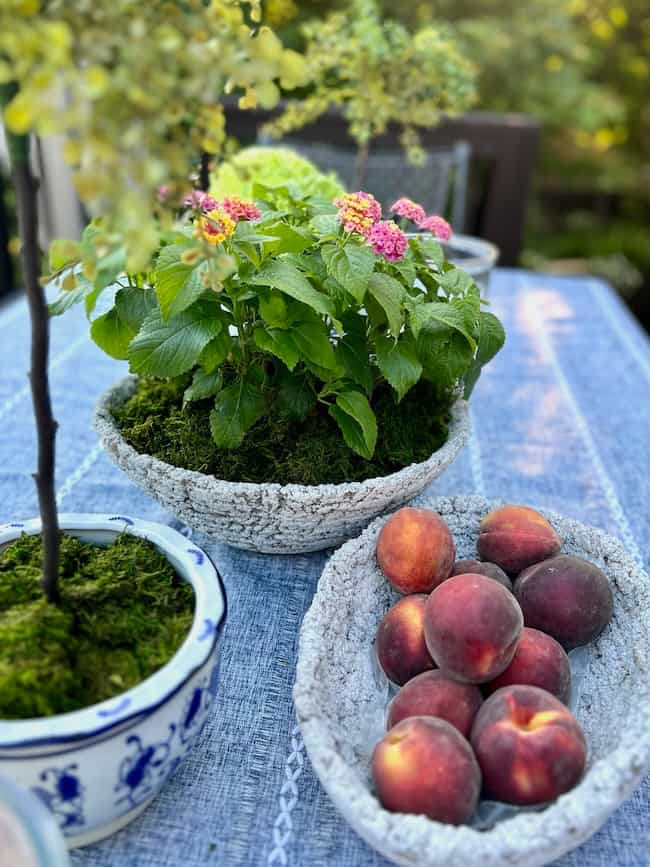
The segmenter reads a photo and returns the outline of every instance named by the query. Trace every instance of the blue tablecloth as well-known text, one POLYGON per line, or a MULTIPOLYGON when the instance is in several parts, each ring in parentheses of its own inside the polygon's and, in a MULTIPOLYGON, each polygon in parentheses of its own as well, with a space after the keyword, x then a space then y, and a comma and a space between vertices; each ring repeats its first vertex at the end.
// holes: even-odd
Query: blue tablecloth
MULTIPOLYGON (((624 540, 629 552, 648 566, 650 555, 650 350, 648 339, 607 286, 595 280, 546 278, 517 271, 500 271, 494 278, 489 296, 509 335, 505 348, 484 374, 472 399, 474 432, 470 445, 432 489, 441 494, 472 492, 554 509, 610 531, 624 540)), ((224 577, 229 598, 229 619, 223 646, 222 680, 216 708, 197 748, 145 814, 116 837, 73 855, 73 867, 234 867, 238 865, 288 865, 292 867, 376 867, 387 864, 347 827, 314 777, 296 725, 291 698, 299 626, 312 597, 327 554, 279 557, 243 553, 196 536, 197 542, 208 547, 224 577)), ((57 490, 62 511, 118 512, 171 523, 175 519, 134 486, 102 453, 90 424, 97 395, 124 373, 124 366, 105 357, 89 340, 81 310, 54 321, 51 371, 54 406, 61 426, 58 438, 57 490)), ((22 302, 0 312, 0 521, 34 516, 37 507, 31 473, 34 468, 34 438, 27 381, 28 319, 22 302)), ((650 866, 650 778, 590 841, 557 863, 564 867, 650 866)))

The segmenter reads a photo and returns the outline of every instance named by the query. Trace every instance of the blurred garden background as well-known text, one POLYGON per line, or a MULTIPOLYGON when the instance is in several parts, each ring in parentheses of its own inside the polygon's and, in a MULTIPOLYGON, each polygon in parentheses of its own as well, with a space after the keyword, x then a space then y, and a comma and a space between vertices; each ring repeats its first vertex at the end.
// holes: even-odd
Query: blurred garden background
MULTIPOLYGON (((263 0, 264 19, 286 45, 316 61, 318 81, 288 95, 303 114, 298 126, 336 103, 351 110, 346 119, 353 134, 369 129, 383 113, 409 128, 403 137, 407 150, 416 151, 418 122, 424 127, 445 115, 445 100, 437 96, 435 110, 427 113, 427 103, 411 73, 423 79, 443 67, 448 109, 464 118, 525 114, 539 135, 526 144, 533 167, 524 213, 511 208, 507 198, 497 203, 502 224, 518 223, 522 241, 516 243, 516 260, 504 263, 561 274, 588 273, 608 279, 649 331, 650 319, 650 6, 646 0, 437 0, 403 3, 376 0, 384 31, 369 19, 363 24, 363 12, 375 4, 345 0, 263 0), (374 96, 371 69, 366 83, 350 57, 377 50, 389 72, 374 96), (403 67, 397 49, 405 31, 412 43, 429 52, 430 66, 419 61, 416 69, 403 67), (350 75, 341 82, 340 68, 347 64, 350 75)), ((0 269, 8 269, 7 248, 13 260, 15 284, 18 274, 16 231, 11 187, 5 174, 3 189, 5 217, 0 228, 0 269)), ((227 152, 232 157, 239 147, 259 142, 259 126, 240 121, 244 110, 235 104, 226 114, 227 152)), ((480 148, 471 147, 476 160, 468 179, 468 200, 480 182, 480 148)), ((284 120, 271 133, 291 132, 291 107, 284 120)), ((255 108, 264 115, 264 94, 255 108)), ((459 137, 469 128, 457 120, 459 137)), ((467 230, 478 235, 477 220, 467 230)), ((220 167, 213 164, 213 179, 220 167)))

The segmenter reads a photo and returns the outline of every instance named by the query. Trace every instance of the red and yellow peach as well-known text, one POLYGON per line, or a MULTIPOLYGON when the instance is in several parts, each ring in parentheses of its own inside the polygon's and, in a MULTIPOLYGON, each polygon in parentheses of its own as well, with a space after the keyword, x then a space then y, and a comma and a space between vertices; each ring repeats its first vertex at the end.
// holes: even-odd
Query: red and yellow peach
POLYGON ((536 687, 519 685, 501 688, 486 700, 476 717, 471 734, 471 742, 481 769, 485 791, 488 797, 516 805, 529 805, 545 803, 572 789, 582 777, 586 760, 586 746, 583 732, 577 720, 565 705, 545 691, 536 687))
POLYGON ((469 738, 473 721, 483 701, 482 693, 479 688, 471 684, 459 683, 448 678, 438 670, 424 672, 415 677, 402 687, 391 703, 387 721, 387 729, 391 728, 406 718, 417 716, 430 716, 446 720, 458 730, 464 737, 469 738))
POLYGON ((613 615, 613 594, 606 575, 595 565, 578 557, 560 555, 529 567, 520 574, 515 583, 514 592, 523 612, 526 625, 546 632, 568 649, 589 643, 605 628, 613 615))
POLYGON ((523 625, 522 612, 513 595, 493 579, 474 573, 451 577, 432 592, 426 603, 424 629, 426 643, 433 660, 443 673, 452 679, 470 683, 481 683, 490 681, 504 671, 513 658, 523 625))
POLYGON ((560 552, 561 540, 549 522, 537 511, 528 507, 515 505, 508 505, 492 511, 484 517, 480 524, 478 543, 478 552, 482 559, 496 564, 510 574, 517 574, 530 565, 553 556, 560 552))
POLYGON ((390 517, 379 534, 376 553, 380 568, 393 587, 402 594, 427 593, 451 575, 455 555, 455 543, 447 525, 439 515, 431 510, 406 507, 399 510, 390 517))
POLYGON ((400 599, 391 607, 382 620, 377 630, 376 643, 377 659, 388 679, 399 685, 404 684, 420 673, 435 667, 427 648, 424 635, 424 615, 427 597, 423 594, 414 594, 400 599))
POLYGON ((497 678, 484 686, 491 693, 502 687, 519 684, 539 687, 549 692, 565 704, 569 701, 571 689, 571 671, 569 659, 563 648, 554 638, 536 629, 524 627, 512 661, 509 665, 497 678))
POLYGON ((390 730, 375 748, 372 760, 372 773, 378 798, 384 807, 391 811, 424 815, 436 821, 453 824, 462 824, 470 818, 476 807, 481 789, 481 774, 474 754, 467 740, 448 722, 433 717, 422 716, 406 718, 390 730))

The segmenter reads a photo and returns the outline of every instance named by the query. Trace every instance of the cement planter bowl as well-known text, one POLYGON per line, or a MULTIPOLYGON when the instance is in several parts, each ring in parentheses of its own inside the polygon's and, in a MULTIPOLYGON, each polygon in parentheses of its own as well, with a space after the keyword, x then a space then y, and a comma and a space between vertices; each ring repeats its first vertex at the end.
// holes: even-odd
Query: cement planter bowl
POLYGON ((453 407, 448 440, 427 461, 411 465, 391 475, 359 482, 307 486, 294 484, 283 485, 228 482, 194 471, 178 468, 151 456, 137 452, 124 438, 113 417, 112 410, 125 402, 136 391, 136 377, 128 377, 118 383, 103 396, 96 410, 95 427, 108 454, 130 479, 144 489, 167 509, 192 527, 233 546, 252 551, 285 554, 301 553, 338 545, 358 533, 377 515, 400 506, 418 494, 454 460, 469 437, 468 405, 460 399, 453 407))
MULTIPOLYGON (((219 643, 226 614, 226 598, 218 573, 206 554, 179 533, 167 527, 120 515, 61 515, 60 526, 65 533, 95 544, 107 544, 122 531, 151 541, 167 558, 180 576, 192 584, 195 595, 195 610, 192 626, 184 643, 166 665, 132 689, 99 704, 58 716, 25 720, 0 720, 0 774, 36 795, 55 818, 70 847, 85 846, 117 832, 145 810, 192 747, 205 724, 216 693, 219 667, 219 643)), ((0 550, 23 533, 34 535, 41 532, 40 519, 0 525, 0 550)))
MULTIPOLYGON (((396 596, 379 571, 375 557, 376 540, 385 518, 376 519, 359 538, 345 544, 328 562, 302 627, 294 697, 298 720, 312 765, 326 791, 351 826, 371 845, 396 864, 421 867, 538 867, 574 849, 595 832, 640 782, 650 757, 650 578, 631 560, 618 540, 582 524, 544 512, 564 540, 563 551, 595 562, 609 576, 615 600, 614 619, 599 638, 584 651, 582 681, 576 710, 588 742, 588 770, 578 787, 541 810, 515 811, 495 824, 454 827, 437 823, 425 817, 391 813, 382 808, 373 793, 369 770, 372 749, 384 732, 387 691, 383 676, 379 677, 372 648, 376 627, 396 596)), ((430 499, 422 496, 417 504, 437 510, 448 523, 456 541, 459 559, 475 557, 479 520, 498 504, 476 497, 430 499)))

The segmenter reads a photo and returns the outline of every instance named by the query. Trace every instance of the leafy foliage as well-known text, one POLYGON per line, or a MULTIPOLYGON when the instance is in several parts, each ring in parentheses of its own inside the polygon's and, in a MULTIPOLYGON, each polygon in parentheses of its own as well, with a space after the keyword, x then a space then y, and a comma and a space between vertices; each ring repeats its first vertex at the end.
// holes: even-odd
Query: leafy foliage
POLYGON ((286 186, 296 195, 312 196, 322 198, 330 201, 344 192, 343 187, 333 172, 326 174, 322 173, 308 160, 288 148, 255 146, 245 148, 220 163, 213 175, 210 192, 215 196, 235 195, 245 198, 253 197, 253 184, 260 184, 271 187, 286 186))
MULTIPOLYGON (((186 0, 181 5, 159 0, 48 2, 44 0, 4 0, 0 5, 0 85, 9 82, 17 89, 3 116, 9 132, 19 135, 33 132, 45 137, 57 133, 66 136, 64 156, 73 168, 75 183, 80 196, 95 215, 104 215, 102 246, 124 248, 131 269, 144 268, 159 239, 155 216, 167 216, 157 192, 163 183, 169 187, 169 202, 176 204, 174 193, 185 191, 189 172, 201 152, 218 155, 225 141, 224 119, 220 101, 226 90, 242 90, 241 106, 274 106, 280 95, 279 85, 289 89, 306 83, 304 64, 300 54, 285 49, 269 27, 250 27, 250 20, 260 20, 260 0, 186 0)), ((86 276, 95 280, 92 258, 86 261, 86 276)))
MULTIPOLYGON (((268 188, 257 186, 259 219, 242 221, 219 243, 193 241, 198 226, 222 211, 192 210, 174 231, 163 235, 151 268, 119 279, 113 307, 91 322, 91 336, 111 356, 127 358, 134 374, 176 380, 190 374, 192 382, 183 384, 184 403, 210 399, 213 403, 208 422, 214 443, 221 449, 237 449, 251 429, 277 407, 300 421, 318 405, 336 421, 348 447, 367 460, 372 459, 379 434, 373 404, 376 393, 389 387, 397 403, 421 380, 428 381, 446 408, 463 389, 468 396, 484 364, 499 350, 505 335, 495 316, 481 311, 479 289, 467 275, 444 261, 439 245, 428 236, 412 237, 404 257, 392 262, 377 254, 362 234, 345 230, 333 204, 327 212, 322 200, 292 195, 286 187, 268 188)), ((57 311, 97 296, 96 286, 81 284, 67 290, 55 305, 57 311)), ((218 208, 234 205, 225 198, 218 208)))
POLYGON ((457 47, 448 28, 427 26, 412 34, 399 22, 383 16, 376 0, 352 0, 343 12, 335 12, 322 19, 306 23, 303 28, 308 76, 313 85, 307 96, 291 101, 282 115, 267 126, 267 131, 278 138, 318 119, 330 106, 342 106, 349 123, 350 134, 363 149, 392 122, 402 127, 402 142, 411 161, 416 163, 424 160, 417 129, 436 125, 443 114, 459 113, 468 108, 474 100, 475 69, 457 47))

